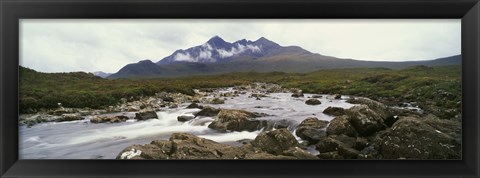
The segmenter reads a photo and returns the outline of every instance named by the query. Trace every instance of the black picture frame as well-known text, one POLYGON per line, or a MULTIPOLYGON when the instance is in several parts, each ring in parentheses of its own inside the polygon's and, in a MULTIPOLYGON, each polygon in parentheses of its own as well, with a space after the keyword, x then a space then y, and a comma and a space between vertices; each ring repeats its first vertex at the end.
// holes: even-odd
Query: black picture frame
POLYGON ((0 68, 0 177, 131 177, 135 176, 150 177, 322 177, 471 177, 480 176, 479 148, 480 82, 480 4, 478 0, 310 0, 293 1, 269 0, 179 0, 144 0, 140 1, 128 0, 124 1, 112 0, 0 0, 1 25, 0 50, 1 57, 0 68), (19 20, 23 18, 33 18, 37 19, 50 18, 74 19, 91 18, 210 18, 285 18, 293 19, 310 18, 351 18, 355 19, 368 18, 396 19, 401 18, 433 19, 442 18, 462 18, 462 133, 463 138, 462 153, 462 160, 397 160, 356 160, 283 161, 273 160, 265 161, 241 160, 206 161, 194 160, 187 161, 177 160, 160 161, 116 160, 18 160, 18 94, 19 20))

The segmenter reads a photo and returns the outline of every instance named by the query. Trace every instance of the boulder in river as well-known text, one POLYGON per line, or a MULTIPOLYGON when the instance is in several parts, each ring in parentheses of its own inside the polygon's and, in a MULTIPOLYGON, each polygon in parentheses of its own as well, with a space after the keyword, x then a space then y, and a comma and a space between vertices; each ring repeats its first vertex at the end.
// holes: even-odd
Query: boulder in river
POLYGON ((382 103, 368 98, 359 97, 355 98, 347 100, 346 101, 352 104, 360 104, 368 106, 369 109, 374 111, 377 115, 384 119, 392 116, 397 115, 396 112, 399 112, 394 109, 389 108, 388 106, 382 103))
POLYGON ((63 114, 54 121, 58 122, 71 121, 79 120, 83 120, 84 118, 79 115, 73 114, 63 114))
POLYGON ((254 113, 241 110, 221 110, 218 114, 214 121, 208 126, 209 128, 224 132, 228 130, 229 131, 252 131, 259 130, 262 128, 267 126, 267 121, 263 120, 257 120, 253 118, 265 116, 259 113, 254 113))
POLYGON ((379 113, 374 110, 369 108, 369 106, 365 105, 360 105, 358 106, 354 106, 347 110, 348 119, 352 126, 353 126, 360 136, 369 136, 374 134, 377 132, 386 128, 386 126, 383 121, 385 118, 383 114, 379 113))
POLYGON ((155 111, 140 111, 142 112, 135 113, 135 117, 134 119, 140 120, 157 119, 158 119, 158 117, 155 111))
POLYGON ((327 135, 339 135, 344 134, 348 136, 353 136, 351 137, 357 136, 357 133, 355 129, 350 123, 348 120, 348 116, 344 116, 339 116, 334 118, 330 123, 326 130, 327 135))
MULTIPOLYGON (((335 152, 343 158, 350 159, 356 159, 360 153, 360 151, 354 149, 353 146, 354 148, 356 142, 356 138, 343 135, 332 135, 334 136, 329 136, 320 140, 316 146, 316 148, 320 153, 324 153, 335 152)), ((322 156, 326 157, 325 155, 322 156)))
POLYGON ((296 135, 304 140, 307 140, 310 144, 314 144, 318 142, 321 138, 326 136, 325 128, 326 128, 329 122, 327 121, 320 120, 314 117, 309 117, 301 122, 298 126, 295 133, 296 135))
POLYGON ((164 140, 160 140, 154 141, 149 144, 143 145, 135 145, 128 147, 121 152, 117 157, 117 159, 122 159, 122 155, 127 152, 133 149, 137 150, 141 153, 129 159, 235 159, 242 158, 245 153, 240 149, 240 148, 218 143, 208 139, 201 138, 191 134, 185 133, 174 133, 168 141, 164 140))
POLYGON ((379 145, 380 154, 387 159, 396 159, 400 158, 413 159, 461 159, 461 143, 453 137, 448 131, 452 130, 451 128, 458 130, 461 128, 460 123, 454 122, 444 122, 441 120, 436 120, 432 119, 427 121, 417 117, 401 117, 396 123, 392 125, 391 129, 387 131, 376 139, 377 144, 379 145))
POLYGON ((215 108, 208 106, 204 106, 202 110, 195 114, 196 118, 198 116, 203 116, 212 117, 217 115, 220 111, 220 109, 215 108))
POLYGON ((303 90, 298 90, 294 92, 291 96, 294 97, 298 97, 296 98, 300 97, 304 97, 304 95, 302 91, 303 90))
POLYGON ((319 105, 322 103, 317 99, 315 99, 311 98, 313 99, 308 99, 305 103, 305 104, 310 105, 319 105))
POLYGON ((189 108, 191 108, 189 109, 194 108, 203 109, 203 107, 197 103, 195 102, 192 103, 186 107, 189 108))
POLYGON ((214 98, 209 102, 212 104, 224 104, 225 102, 225 100, 218 98, 214 98))
POLYGON ((334 97, 334 99, 341 99, 341 95, 339 94, 335 94, 334 97))
POLYGON ((119 115, 121 116, 96 116, 89 121, 92 123, 107 123, 105 122, 114 123, 123 122, 129 119, 127 116, 119 115))
POLYGON ((182 115, 180 116, 178 116, 177 119, 178 121, 183 122, 189 121, 195 118, 193 117, 195 116, 182 115))
POLYGON ((261 150, 271 154, 275 154, 276 155, 281 154, 292 147, 299 147, 300 145, 292 134, 287 129, 283 128, 284 129, 281 129, 270 131, 260 133, 251 144, 255 147, 261 149, 261 150))
POLYGON ((340 107, 334 107, 330 106, 326 108, 323 112, 325 114, 333 116, 340 116, 346 114, 345 109, 344 109, 340 107))

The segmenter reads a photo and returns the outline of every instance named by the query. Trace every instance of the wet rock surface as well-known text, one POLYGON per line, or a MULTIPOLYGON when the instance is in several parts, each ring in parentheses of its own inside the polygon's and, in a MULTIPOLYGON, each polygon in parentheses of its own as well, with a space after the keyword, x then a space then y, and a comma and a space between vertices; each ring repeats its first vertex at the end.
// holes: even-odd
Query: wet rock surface
POLYGON ((339 116, 344 115, 346 114, 345 109, 338 107, 328 107, 322 112, 325 114, 333 116, 339 116))
POLYGON ((417 117, 401 117, 388 131, 378 137, 376 141, 379 146, 379 151, 385 159, 395 159, 399 158, 414 159, 457 159, 461 157, 460 153, 461 145, 451 134, 448 128, 459 129, 461 124, 453 123, 448 123, 444 121, 436 119, 423 120, 417 117), (441 130, 438 129, 440 125, 444 125, 441 130))
POLYGON ((321 138, 326 136, 326 132, 325 129, 327 126, 329 122, 328 121, 318 120, 318 119, 314 117, 310 117, 301 122, 298 126, 295 133, 296 135, 304 140, 308 141, 310 144, 314 144, 320 140, 321 138))
POLYGON ((245 111, 241 110, 221 110, 215 119, 208 127, 222 132, 229 131, 252 131, 259 130, 262 128, 267 126, 267 121, 263 120, 256 120, 257 117, 265 116, 265 114, 255 113, 245 111))
POLYGON ((305 104, 310 105, 319 105, 322 103, 317 99, 308 99, 305 103, 305 104))
POLYGON ((134 119, 140 120, 157 119, 158 119, 158 117, 155 111, 141 111, 143 112, 135 113, 135 117, 134 119))
POLYGON ((289 149, 291 147, 298 147, 300 146, 298 142, 292 134, 286 129, 278 129, 278 130, 263 132, 258 135, 255 139, 255 140, 251 142, 252 145, 268 153, 275 154, 280 154, 285 151, 289 149))
MULTIPOLYGON (((268 149, 272 153, 262 151, 263 148, 258 148, 249 143, 240 147, 236 147, 215 142, 211 140, 199 137, 191 134, 183 133, 173 133, 169 140, 159 140, 153 141, 149 144, 141 145, 134 145, 126 148, 117 155, 116 159, 203 159, 201 160, 208 159, 316 159, 315 156, 297 147, 292 146, 288 147, 278 147, 279 150, 271 151, 274 149, 268 149)), ((277 142, 281 142, 281 138, 279 137, 277 142)), ((274 137, 273 139, 278 139, 274 137)))
POLYGON ((113 123, 124 122, 129 119, 129 117, 121 115, 117 116, 96 116, 89 121, 92 123, 113 123))

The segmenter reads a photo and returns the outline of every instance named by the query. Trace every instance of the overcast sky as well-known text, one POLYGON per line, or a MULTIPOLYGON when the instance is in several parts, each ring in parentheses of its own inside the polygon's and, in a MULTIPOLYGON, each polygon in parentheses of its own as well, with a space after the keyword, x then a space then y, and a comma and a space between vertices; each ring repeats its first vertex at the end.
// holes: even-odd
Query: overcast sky
POLYGON ((361 60, 392 61, 426 60, 461 54, 461 23, 460 19, 438 20, 423 19, 395 20, 388 19, 382 20, 247 20, 209 20, 205 19, 191 20, 172 19, 168 20, 103 20, 96 19, 80 20, 65 20, 51 19, 47 20, 23 19, 20 23, 20 65, 42 72, 101 71, 113 73, 129 63, 134 63, 140 60, 149 59, 155 62, 171 54, 178 49, 185 49, 202 44, 216 34, 228 42, 233 42, 241 39, 254 40, 264 37, 283 46, 296 45, 314 53, 342 58, 349 58, 361 60))

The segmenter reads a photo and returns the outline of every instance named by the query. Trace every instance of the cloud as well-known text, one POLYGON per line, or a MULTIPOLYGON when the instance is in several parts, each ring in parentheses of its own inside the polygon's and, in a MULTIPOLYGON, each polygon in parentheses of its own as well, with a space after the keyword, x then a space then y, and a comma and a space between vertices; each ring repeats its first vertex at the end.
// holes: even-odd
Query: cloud
POLYGON ((228 51, 224 49, 216 49, 219 54, 222 58, 225 58, 240 54, 248 50, 253 51, 251 52, 257 53, 261 52, 261 47, 249 44, 246 45, 238 44, 237 45, 228 51))
POLYGON ((174 56, 174 60, 177 61, 195 62, 197 62, 197 60, 191 57, 191 56, 188 52, 185 54, 181 52, 179 52, 174 56))

